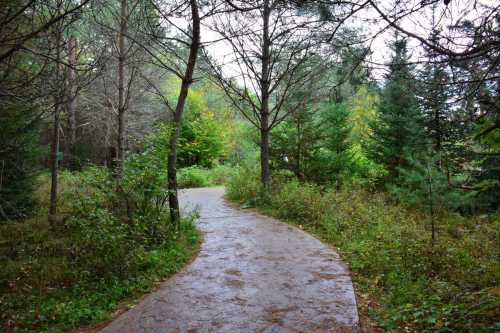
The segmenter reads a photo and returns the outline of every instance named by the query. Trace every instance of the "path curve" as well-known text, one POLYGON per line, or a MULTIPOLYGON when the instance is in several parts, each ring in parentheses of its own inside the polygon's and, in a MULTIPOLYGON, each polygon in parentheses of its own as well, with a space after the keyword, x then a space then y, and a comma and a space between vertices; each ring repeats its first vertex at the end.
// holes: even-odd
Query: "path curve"
POLYGON ((159 289, 145 298, 140 304, 120 316, 101 331, 107 333, 148 332, 152 333, 189 332, 358 332, 358 317, 354 292, 348 269, 343 265, 335 251, 301 230, 253 212, 233 208, 223 200, 223 187, 181 190, 180 200, 184 211, 199 205, 201 215, 198 224, 205 237, 198 257, 182 271, 161 285, 159 289))

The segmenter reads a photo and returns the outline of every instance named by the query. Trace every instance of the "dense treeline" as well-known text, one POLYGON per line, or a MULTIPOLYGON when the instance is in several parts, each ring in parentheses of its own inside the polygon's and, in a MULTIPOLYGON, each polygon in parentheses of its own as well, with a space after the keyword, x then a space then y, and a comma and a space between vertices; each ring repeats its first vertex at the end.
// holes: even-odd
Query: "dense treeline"
POLYGON ((0 258, 5 267, 0 276, 0 318, 6 330, 66 329, 101 320, 124 298, 151 287, 156 279, 175 271, 191 254, 198 238, 189 216, 180 215, 177 188, 228 184, 228 197, 298 223, 341 248, 356 274, 360 289, 382 303, 371 316, 386 329, 401 326, 418 331, 494 331, 498 312, 497 271, 498 216, 500 189, 500 156, 499 9, 489 2, 400 1, 393 7, 379 1, 307 1, 87 0, 1 1, 0 20, 0 258), (376 57, 382 53, 380 35, 387 39, 384 63, 376 57), (407 30, 411 19, 422 23, 419 31, 407 30), (68 305, 68 300, 84 293, 80 303, 68 305))

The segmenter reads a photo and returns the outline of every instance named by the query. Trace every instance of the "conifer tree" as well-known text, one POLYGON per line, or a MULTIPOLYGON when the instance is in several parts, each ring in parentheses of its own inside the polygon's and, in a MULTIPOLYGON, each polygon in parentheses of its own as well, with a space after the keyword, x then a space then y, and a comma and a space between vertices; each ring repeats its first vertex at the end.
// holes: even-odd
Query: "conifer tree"
POLYGON ((349 122, 349 109, 345 103, 337 104, 326 104, 320 115, 320 119, 321 123, 318 127, 323 134, 322 146, 326 149, 322 150, 322 155, 323 163, 321 163, 323 172, 327 179, 333 182, 339 186, 342 180, 342 174, 347 173, 352 166, 352 155, 350 149, 352 144, 349 140, 350 135, 352 130, 352 126, 349 122))
POLYGON ((412 155, 424 146, 424 135, 422 125, 422 118, 415 92, 414 79, 411 66, 407 65, 409 57, 406 40, 397 37, 392 45, 393 55, 389 67, 390 71, 386 78, 386 83, 381 94, 377 119, 370 125, 372 132, 372 139, 368 150, 372 159, 386 168, 388 177, 392 178, 398 175, 398 168, 403 167, 407 164, 407 154, 412 155))
MULTIPOLYGON (((453 113, 450 101, 453 92, 450 86, 450 75, 447 69, 447 65, 444 61, 443 57, 430 48, 425 48, 427 61, 419 72, 418 77, 418 96, 422 111, 424 129, 430 144, 434 152, 439 158, 436 162, 438 168, 443 170, 448 176, 449 181, 454 172, 458 167, 459 162, 462 158, 464 153, 463 149, 457 149, 456 142, 460 140, 460 135, 462 131, 460 121, 453 113)), ((430 40, 438 39, 439 31, 433 31, 430 40)))

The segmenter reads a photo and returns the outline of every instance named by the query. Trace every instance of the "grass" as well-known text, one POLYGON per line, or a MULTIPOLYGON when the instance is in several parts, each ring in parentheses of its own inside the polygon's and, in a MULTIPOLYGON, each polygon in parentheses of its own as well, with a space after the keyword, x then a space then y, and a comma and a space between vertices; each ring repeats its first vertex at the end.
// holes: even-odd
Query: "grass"
MULTIPOLYGON (((64 226, 56 227, 50 225, 46 217, 46 209, 42 208, 33 218, 13 223, 0 225, 0 261, 2 265, 0 272, 0 332, 63 332, 85 325, 92 325, 107 319, 118 309, 132 303, 143 294, 155 288, 160 281, 176 272, 185 265, 196 252, 200 241, 200 235, 190 218, 182 222, 180 233, 172 235, 160 244, 142 247, 132 254, 130 249, 125 249, 122 263, 118 262, 116 267, 100 267, 101 259, 106 259, 107 253, 92 252, 92 243, 84 243, 80 235, 75 235, 69 218, 64 226), (84 252, 93 258, 78 259, 84 255, 76 252, 84 252)), ((60 178, 61 211, 68 215, 71 211, 71 204, 65 199, 72 188, 79 185, 78 174, 63 173, 60 178)), ((43 175, 40 180, 38 196, 41 207, 45 207, 48 176, 43 175)), ((108 252, 112 253, 122 240, 109 244, 108 252)), ((114 235, 107 235, 112 239, 114 235)))
POLYGON ((297 225, 340 250, 345 261, 350 265, 362 313, 367 313, 382 329, 389 330, 397 329, 408 332, 498 332, 500 328, 500 291, 498 282, 500 277, 499 257, 500 223, 498 216, 493 215, 475 216, 463 216, 450 212, 442 212, 438 218, 438 238, 435 244, 431 244, 428 218, 421 210, 408 208, 393 201, 391 197, 384 193, 371 192, 354 187, 339 190, 275 178, 270 187, 270 192, 263 196, 253 170, 243 168, 232 178, 227 187, 227 198, 246 206, 254 206, 264 213, 297 225))

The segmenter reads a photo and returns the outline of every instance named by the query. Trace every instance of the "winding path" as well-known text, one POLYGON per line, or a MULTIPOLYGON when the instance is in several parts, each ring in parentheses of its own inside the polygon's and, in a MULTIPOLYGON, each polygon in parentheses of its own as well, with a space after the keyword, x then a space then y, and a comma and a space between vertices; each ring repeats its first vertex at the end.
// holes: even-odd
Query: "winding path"
POLYGON ((184 211, 198 205, 201 213, 198 225, 205 235, 204 242, 197 258, 181 272, 162 284, 158 290, 145 298, 140 304, 120 316, 101 331, 106 333, 149 332, 153 333, 186 332, 358 332, 358 317, 354 292, 348 270, 341 262, 336 252, 308 234, 286 224, 253 212, 233 208, 224 201, 222 187, 182 190, 180 198, 184 211))

